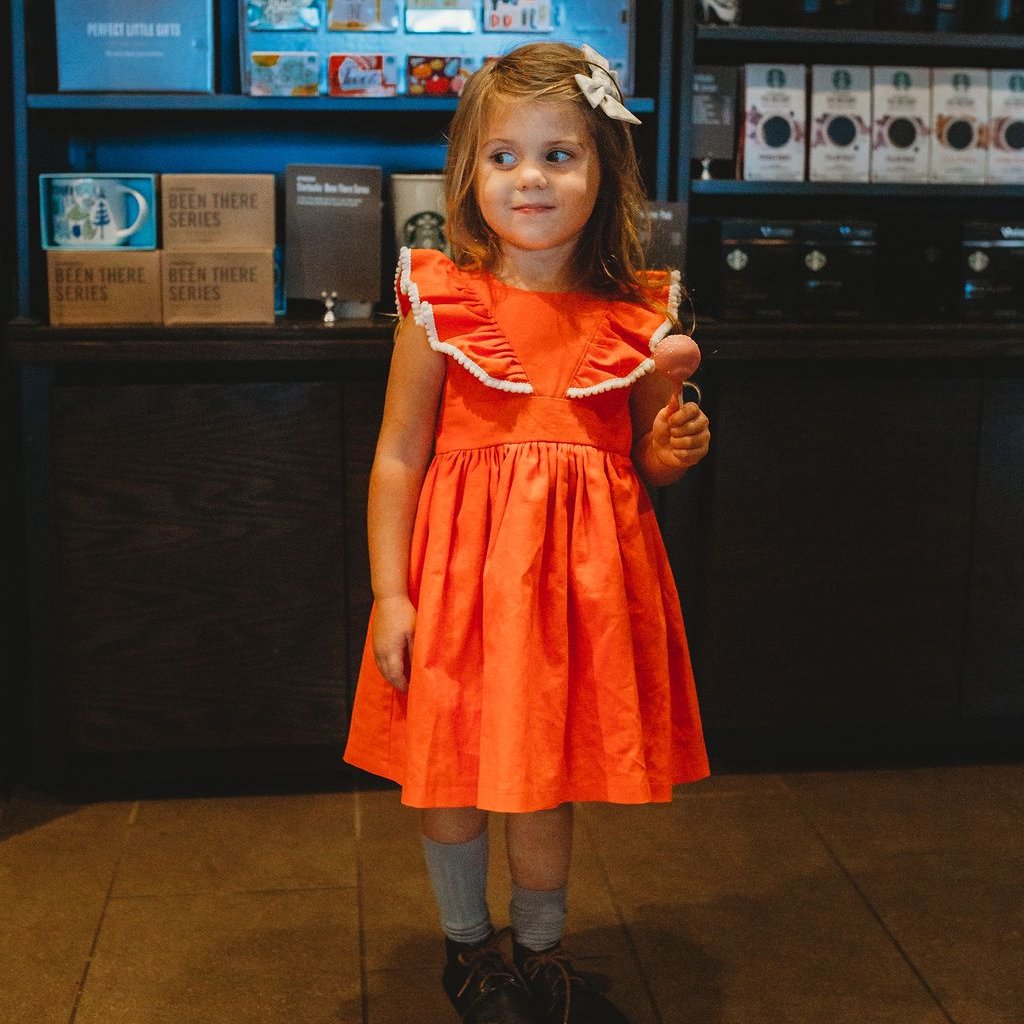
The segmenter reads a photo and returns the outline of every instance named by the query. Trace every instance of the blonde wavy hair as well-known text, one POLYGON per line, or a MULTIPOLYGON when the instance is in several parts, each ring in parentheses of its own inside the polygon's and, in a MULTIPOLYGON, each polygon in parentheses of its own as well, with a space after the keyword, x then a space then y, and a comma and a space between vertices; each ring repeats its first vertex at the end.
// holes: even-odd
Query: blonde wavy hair
POLYGON ((594 211, 581 236, 569 270, 574 286, 581 290, 637 301, 653 308, 652 290, 665 282, 645 273, 643 238, 649 223, 647 201, 629 126, 590 106, 573 77, 575 73, 591 74, 581 49, 562 43, 542 42, 522 45, 506 55, 492 59, 469 78, 449 129, 449 145, 445 169, 447 232, 454 260, 458 266, 494 272, 500 264, 500 241, 483 218, 476 196, 475 183, 478 155, 489 116, 495 104, 508 101, 557 100, 572 103, 584 117, 599 157, 600 183, 594 211))

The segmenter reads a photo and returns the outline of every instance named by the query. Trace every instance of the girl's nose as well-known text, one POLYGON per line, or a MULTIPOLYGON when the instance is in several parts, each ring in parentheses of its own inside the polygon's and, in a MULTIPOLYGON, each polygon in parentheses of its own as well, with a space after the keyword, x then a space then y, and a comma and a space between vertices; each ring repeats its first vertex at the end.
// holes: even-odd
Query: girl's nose
POLYGON ((520 167, 520 173, 518 183, 518 187, 522 189, 531 188, 545 188, 547 183, 546 175, 543 168, 539 165, 531 162, 524 162, 520 167))

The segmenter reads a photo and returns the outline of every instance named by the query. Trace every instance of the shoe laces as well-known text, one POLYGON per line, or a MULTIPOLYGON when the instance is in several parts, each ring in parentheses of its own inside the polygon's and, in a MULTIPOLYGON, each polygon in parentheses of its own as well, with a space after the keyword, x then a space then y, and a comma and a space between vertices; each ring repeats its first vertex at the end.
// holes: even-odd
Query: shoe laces
POLYGON ((574 968, 566 953, 560 946, 552 950, 534 953, 527 957, 523 965, 524 974, 532 980, 544 974, 555 999, 564 997, 563 1019, 562 1024, 570 1024, 573 983, 585 987, 588 983, 588 979, 574 968))
POLYGON ((481 992, 487 992, 501 984, 510 983, 525 988, 522 980, 515 967, 508 962, 498 947, 501 940, 512 930, 506 927, 495 934, 488 942, 474 950, 458 954, 458 960, 461 965, 469 969, 466 979, 456 994, 458 998, 475 985, 481 992))

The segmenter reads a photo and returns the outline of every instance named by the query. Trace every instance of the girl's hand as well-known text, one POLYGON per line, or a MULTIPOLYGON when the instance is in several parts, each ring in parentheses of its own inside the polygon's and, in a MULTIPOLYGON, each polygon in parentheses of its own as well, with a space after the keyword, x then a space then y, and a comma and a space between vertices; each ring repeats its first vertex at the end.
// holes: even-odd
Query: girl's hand
POLYGON ((674 394, 667 405, 656 414, 651 430, 651 446, 656 457, 668 467, 685 470, 697 464, 708 452, 710 444, 710 432, 708 418, 696 403, 688 402, 681 405, 678 396, 674 394))
POLYGON ((407 596, 380 599, 375 602, 372 635, 372 643, 376 663, 383 677, 397 690, 404 693, 408 690, 408 673, 411 662, 416 616, 415 608, 407 596))

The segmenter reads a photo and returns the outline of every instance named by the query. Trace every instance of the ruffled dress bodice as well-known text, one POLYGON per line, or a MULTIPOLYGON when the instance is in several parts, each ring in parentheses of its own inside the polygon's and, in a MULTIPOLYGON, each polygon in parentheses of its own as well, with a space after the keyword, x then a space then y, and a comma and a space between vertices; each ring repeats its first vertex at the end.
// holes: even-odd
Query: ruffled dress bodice
POLYGON ((471 806, 508 811, 534 810, 570 800, 637 802, 669 799, 672 784, 705 776, 707 765, 678 599, 648 495, 631 464, 630 386, 654 368, 650 350, 670 329, 662 316, 636 305, 578 293, 540 293, 515 290, 487 275, 467 272, 433 250, 403 250, 395 283, 399 307, 424 327, 430 346, 449 359, 435 431, 435 453, 421 492, 411 551, 409 591, 418 613, 408 694, 398 694, 379 676, 368 640, 345 754, 351 763, 402 783, 404 801, 415 806, 471 806))

